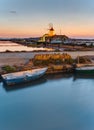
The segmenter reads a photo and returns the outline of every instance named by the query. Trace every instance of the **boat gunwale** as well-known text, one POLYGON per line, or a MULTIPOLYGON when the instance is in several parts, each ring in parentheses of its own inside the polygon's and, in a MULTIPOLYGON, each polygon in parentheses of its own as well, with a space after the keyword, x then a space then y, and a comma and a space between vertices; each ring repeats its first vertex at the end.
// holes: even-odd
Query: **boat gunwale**
POLYGON ((38 74, 38 73, 40 74, 40 72, 44 71, 45 72, 47 70, 47 67, 44 68, 39 68, 39 69, 32 69, 33 70, 21 71, 21 72, 14 72, 14 73, 4 74, 4 75, 1 75, 2 78, 3 78, 3 80, 12 80, 12 79, 17 79, 17 78, 25 78, 27 76, 29 77, 30 76, 30 77, 38 74), (36 73, 37 73, 37 74, 36 73))

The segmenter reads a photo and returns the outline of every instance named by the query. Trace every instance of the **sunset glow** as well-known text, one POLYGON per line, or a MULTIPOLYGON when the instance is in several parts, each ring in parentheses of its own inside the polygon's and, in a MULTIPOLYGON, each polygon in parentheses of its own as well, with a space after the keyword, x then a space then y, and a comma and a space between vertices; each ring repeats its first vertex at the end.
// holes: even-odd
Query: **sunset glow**
POLYGON ((70 37, 86 38, 86 37, 90 38, 94 38, 94 14, 93 16, 94 8, 94 1, 92 0, 0 0, 0 31, 0 37, 32 37, 41 36, 44 34, 48 32, 49 24, 50 22, 53 23, 53 24, 55 31, 56 34, 60 34, 60 29, 62 34, 66 35, 70 37))

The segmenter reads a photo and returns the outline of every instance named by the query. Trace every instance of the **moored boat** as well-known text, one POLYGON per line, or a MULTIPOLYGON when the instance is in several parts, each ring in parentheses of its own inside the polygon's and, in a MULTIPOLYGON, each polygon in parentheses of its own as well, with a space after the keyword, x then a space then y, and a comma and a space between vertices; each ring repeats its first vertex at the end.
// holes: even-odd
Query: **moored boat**
POLYGON ((85 74, 94 75, 94 66, 84 66, 80 67, 76 67, 75 69, 75 72, 79 74, 85 74))
POLYGON ((22 83, 29 82, 33 80, 35 80, 41 77, 46 73, 47 69, 48 68, 41 68, 39 69, 33 69, 31 70, 18 72, 12 73, 1 75, 3 83, 7 85, 14 85, 22 83))

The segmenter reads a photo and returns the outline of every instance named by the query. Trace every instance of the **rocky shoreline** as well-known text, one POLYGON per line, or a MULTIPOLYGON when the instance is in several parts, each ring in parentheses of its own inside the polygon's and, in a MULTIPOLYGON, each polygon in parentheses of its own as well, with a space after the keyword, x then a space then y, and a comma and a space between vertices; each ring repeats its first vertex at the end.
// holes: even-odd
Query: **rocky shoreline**
MULTIPOLYGON (((79 56, 83 56, 88 55, 85 57, 89 56, 87 57, 94 59, 94 52, 90 51, 84 52, 85 51, 81 52, 83 51, 79 52, 81 51, 77 52, 72 52, 74 51, 70 52, 61 52, 63 53, 59 52, 15 52, 11 53, 13 52, 4 53, 6 52, 0 53, 0 71, 1 73, 1 68, 4 66, 8 65, 11 66, 22 67, 27 64, 30 60, 30 59, 34 58, 35 55, 40 54, 61 54, 66 53, 70 55, 71 55, 71 56, 73 59, 77 57, 79 53, 79 56)), ((66 71, 64 69, 61 71, 62 70, 58 70, 54 71, 54 74, 55 73, 59 72, 67 72, 67 68, 66 71)), ((48 70, 48 74, 49 73, 53 73, 51 70, 50 72, 48 70)), ((72 72, 70 70, 72 69, 68 69, 70 71, 68 72, 72 72)), ((31 66, 32 66, 32 64, 28 65, 31 66)), ((71 68, 71 67, 72 66, 68 67, 71 68)))

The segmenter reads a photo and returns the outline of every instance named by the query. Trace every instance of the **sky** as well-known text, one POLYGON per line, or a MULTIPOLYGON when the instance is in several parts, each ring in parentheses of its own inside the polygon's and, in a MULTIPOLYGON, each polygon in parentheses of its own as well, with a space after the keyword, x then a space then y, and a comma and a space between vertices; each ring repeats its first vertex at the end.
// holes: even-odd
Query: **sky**
POLYGON ((94 38, 94 0, 0 0, 0 37, 34 37, 41 36, 46 33, 48 32, 49 27, 49 23, 52 23, 55 30, 55 33, 58 34, 67 35, 68 37, 81 38, 94 38))

